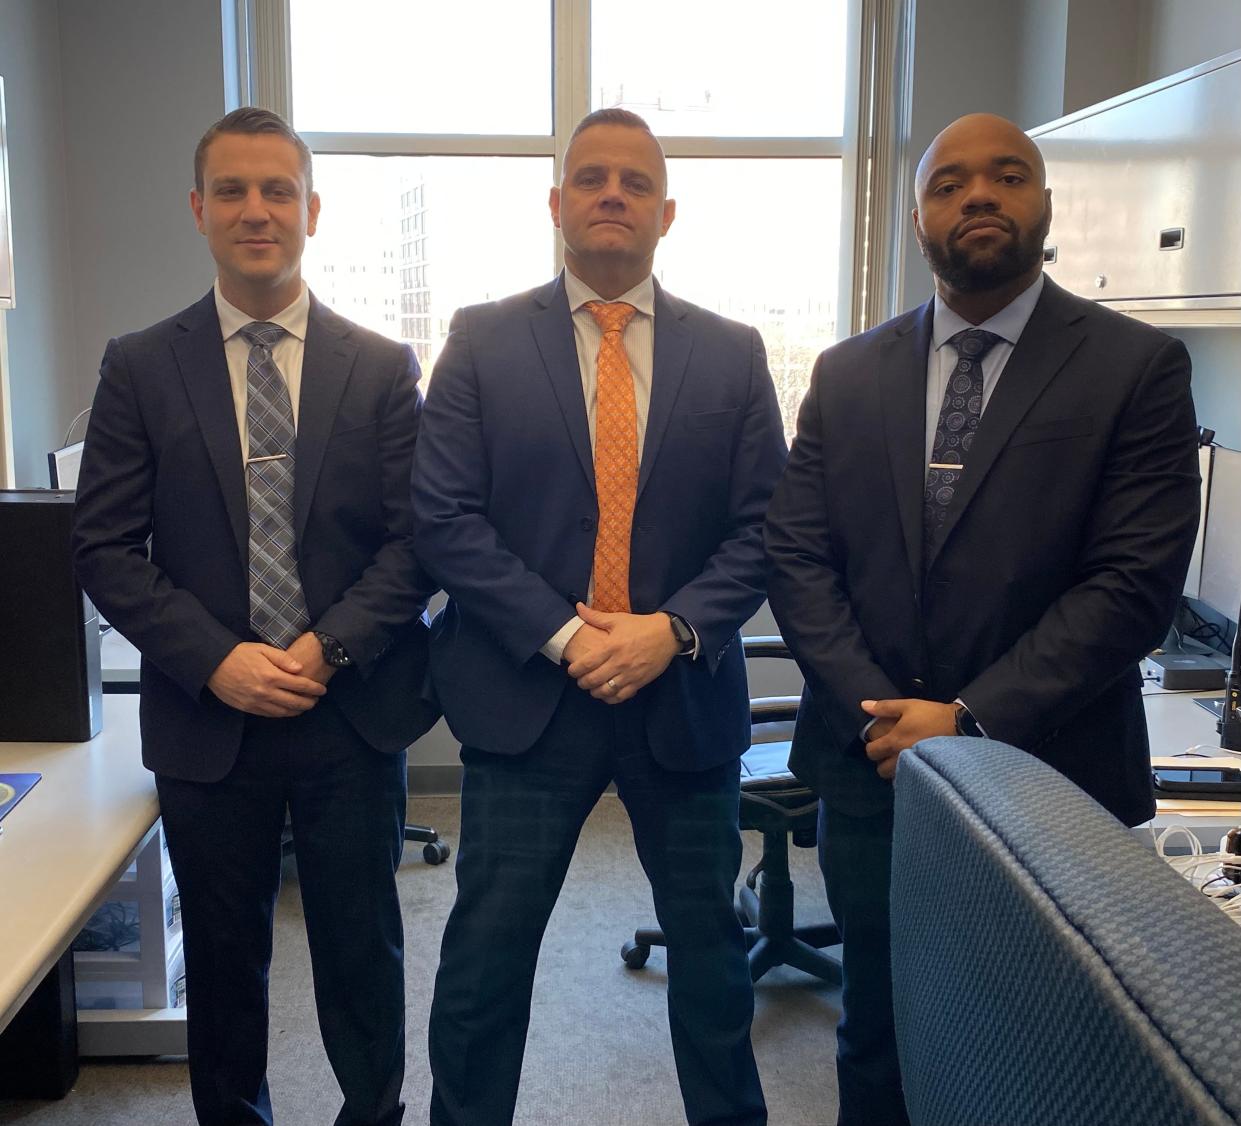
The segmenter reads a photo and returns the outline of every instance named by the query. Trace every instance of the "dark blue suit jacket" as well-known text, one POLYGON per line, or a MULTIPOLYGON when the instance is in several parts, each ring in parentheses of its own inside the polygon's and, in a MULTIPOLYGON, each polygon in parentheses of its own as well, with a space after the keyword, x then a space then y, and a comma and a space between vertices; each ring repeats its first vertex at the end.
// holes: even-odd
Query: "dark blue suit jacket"
MULTIPOLYGON (((189 781, 215 781, 227 774, 237 755, 245 716, 218 700, 204 685, 218 664, 240 641, 255 640, 249 629, 247 497, 238 429, 214 295, 210 293, 192 307, 152 327, 108 343, 80 470, 75 521, 75 556, 80 582, 107 618, 142 652, 141 715, 144 761, 153 771, 189 781)), ((410 349, 353 325, 312 298, 305 346, 297 438, 294 510, 299 570, 313 627, 340 639, 357 664, 334 675, 328 693, 363 738, 382 751, 402 750, 434 722, 435 712, 421 694, 426 666, 427 626, 421 616, 431 589, 415 565, 408 483, 421 406, 417 363, 410 349)))
POLYGON ((1152 816, 1154 805, 1137 661, 1164 637, 1183 585, 1199 514, 1197 438, 1185 347, 1161 332, 1066 292, 1049 279, 992 395, 941 535, 929 558, 924 557, 922 529, 927 368, 933 316, 932 302, 825 351, 816 364, 786 471, 772 501, 766 530, 771 608, 808 684, 793 743, 792 766, 829 803, 854 814, 878 812, 892 804, 892 784, 878 777, 858 737, 867 719, 860 700, 909 697, 966 702, 989 735, 1044 758, 1130 825, 1152 816))
MULTIPOLYGON (((570 680, 539 651, 587 596, 598 515, 588 424, 570 312, 562 279, 496 303, 459 310, 431 382, 415 463, 414 502, 418 557, 451 598, 431 631, 434 685, 453 734, 468 746, 501 753, 521 753, 539 739, 570 680)), ((630 591, 633 612, 673 611, 691 623, 702 641, 699 660, 680 658, 636 696, 654 757, 670 769, 701 770, 739 756, 750 743, 745 670, 736 632, 764 600, 761 521, 786 455, 781 420, 759 333, 670 296, 656 285, 653 383, 632 533, 630 591)))

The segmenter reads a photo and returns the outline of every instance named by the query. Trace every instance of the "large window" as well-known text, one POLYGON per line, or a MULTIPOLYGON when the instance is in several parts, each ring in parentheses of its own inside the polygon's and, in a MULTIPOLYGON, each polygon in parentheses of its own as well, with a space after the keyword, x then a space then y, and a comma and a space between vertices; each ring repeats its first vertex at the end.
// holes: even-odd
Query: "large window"
POLYGON ((669 194, 678 201, 678 218, 656 254, 656 277, 676 295, 758 327, 764 336, 789 433, 816 353, 836 339, 840 320, 841 236, 851 220, 842 207, 849 63, 849 0, 596 0, 349 0, 346 19, 339 0, 252 0, 277 10, 276 44, 259 42, 259 57, 281 57, 288 65, 268 103, 287 111, 316 153, 316 182, 324 203, 318 233, 307 248, 306 275, 315 292, 344 315, 414 346, 425 368, 432 368, 455 308, 538 285, 560 267, 560 247, 546 210, 572 126, 589 110, 616 104, 644 115, 669 156, 669 194))

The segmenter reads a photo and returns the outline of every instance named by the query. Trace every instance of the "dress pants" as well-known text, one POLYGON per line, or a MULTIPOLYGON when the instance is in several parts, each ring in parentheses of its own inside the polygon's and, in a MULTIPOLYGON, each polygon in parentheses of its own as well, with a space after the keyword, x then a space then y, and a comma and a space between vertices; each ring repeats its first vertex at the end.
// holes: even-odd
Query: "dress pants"
POLYGON ((670 772, 654 762, 646 743, 640 699, 610 707, 570 684, 546 732, 528 752, 504 756, 463 747, 462 823, 456 870, 459 892, 444 933, 429 1026, 429 1049, 433 1083, 430 1120, 433 1126, 507 1126, 512 1120, 518 1092, 539 947, 585 820, 612 779, 631 819, 639 859, 651 884, 657 917, 667 939, 669 1023, 686 1118, 692 1126, 761 1126, 768 1121, 750 1040, 753 998, 743 934, 731 902, 742 851, 738 826, 739 768, 735 762, 699 772, 670 772))
POLYGON ((890 895, 893 819, 892 807, 866 816, 852 816, 820 802, 818 828, 819 858, 831 912, 842 936, 842 1018, 837 1030, 838 1126, 909 1126, 904 1102, 894 1029, 890 948, 890 895))
POLYGON ((192 1096, 202 1126, 273 1123, 266 1073, 268 1037, 268 984, 274 907, 280 883, 281 837, 288 811, 292 825, 321 1034, 328 1057, 345 1098, 336 1126, 395 1126, 404 1115, 400 1095, 404 1071, 404 991, 402 923, 395 878, 403 844, 406 790, 405 754, 381 754, 362 740, 326 696, 307 714, 285 720, 248 717, 234 769, 220 782, 196 783, 157 775, 157 786, 171 861, 180 892, 187 981, 187 1030, 192 1096))

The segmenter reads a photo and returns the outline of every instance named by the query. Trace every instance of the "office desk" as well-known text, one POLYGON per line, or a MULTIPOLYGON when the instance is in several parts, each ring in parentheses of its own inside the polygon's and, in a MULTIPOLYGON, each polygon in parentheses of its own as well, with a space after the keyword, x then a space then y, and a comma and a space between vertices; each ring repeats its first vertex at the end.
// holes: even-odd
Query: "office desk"
MULTIPOLYGON (((1143 693, 1153 762, 1179 754, 1193 747, 1205 755, 1225 755, 1220 750, 1215 717, 1194 702, 1194 696, 1222 696, 1221 692, 1165 692, 1148 688, 1143 693)), ((1177 800, 1158 798, 1157 815, 1149 824, 1158 829, 1173 824, 1184 824, 1197 834, 1206 848, 1213 850, 1217 845, 1219 836, 1229 828, 1241 823, 1241 803, 1177 800)), ((1183 769, 1191 764, 1201 766, 1212 765, 1204 759, 1180 759, 1177 765, 1183 769)), ((1226 756, 1225 766, 1241 767, 1241 756, 1226 756)))
POLYGON ((139 685, 140 654, 129 641, 113 628, 101 637, 101 659, 103 690, 105 694, 137 694, 139 685))
POLYGON ((7 1027, 30 996, 61 963, 71 942, 105 897, 153 829, 159 815, 154 778, 141 764, 137 696, 106 696, 102 734, 87 743, 0 742, 0 772, 39 772, 42 780, 3 818, 0 842, 0 1031, 7 1027))

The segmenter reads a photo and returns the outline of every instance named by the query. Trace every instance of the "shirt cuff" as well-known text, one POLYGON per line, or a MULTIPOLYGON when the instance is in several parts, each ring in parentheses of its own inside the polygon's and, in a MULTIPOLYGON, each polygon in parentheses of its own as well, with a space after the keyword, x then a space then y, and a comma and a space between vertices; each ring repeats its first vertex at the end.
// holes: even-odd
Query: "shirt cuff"
POLYGON ((694 626, 684 618, 683 619, 693 635, 694 646, 692 650, 681 655, 686 657, 690 660, 694 660, 698 659, 701 648, 700 638, 694 626))
POLYGON ((586 624, 580 617, 574 615, 540 648, 540 652, 556 665, 561 664, 565 648, 576 632, 586 624))

